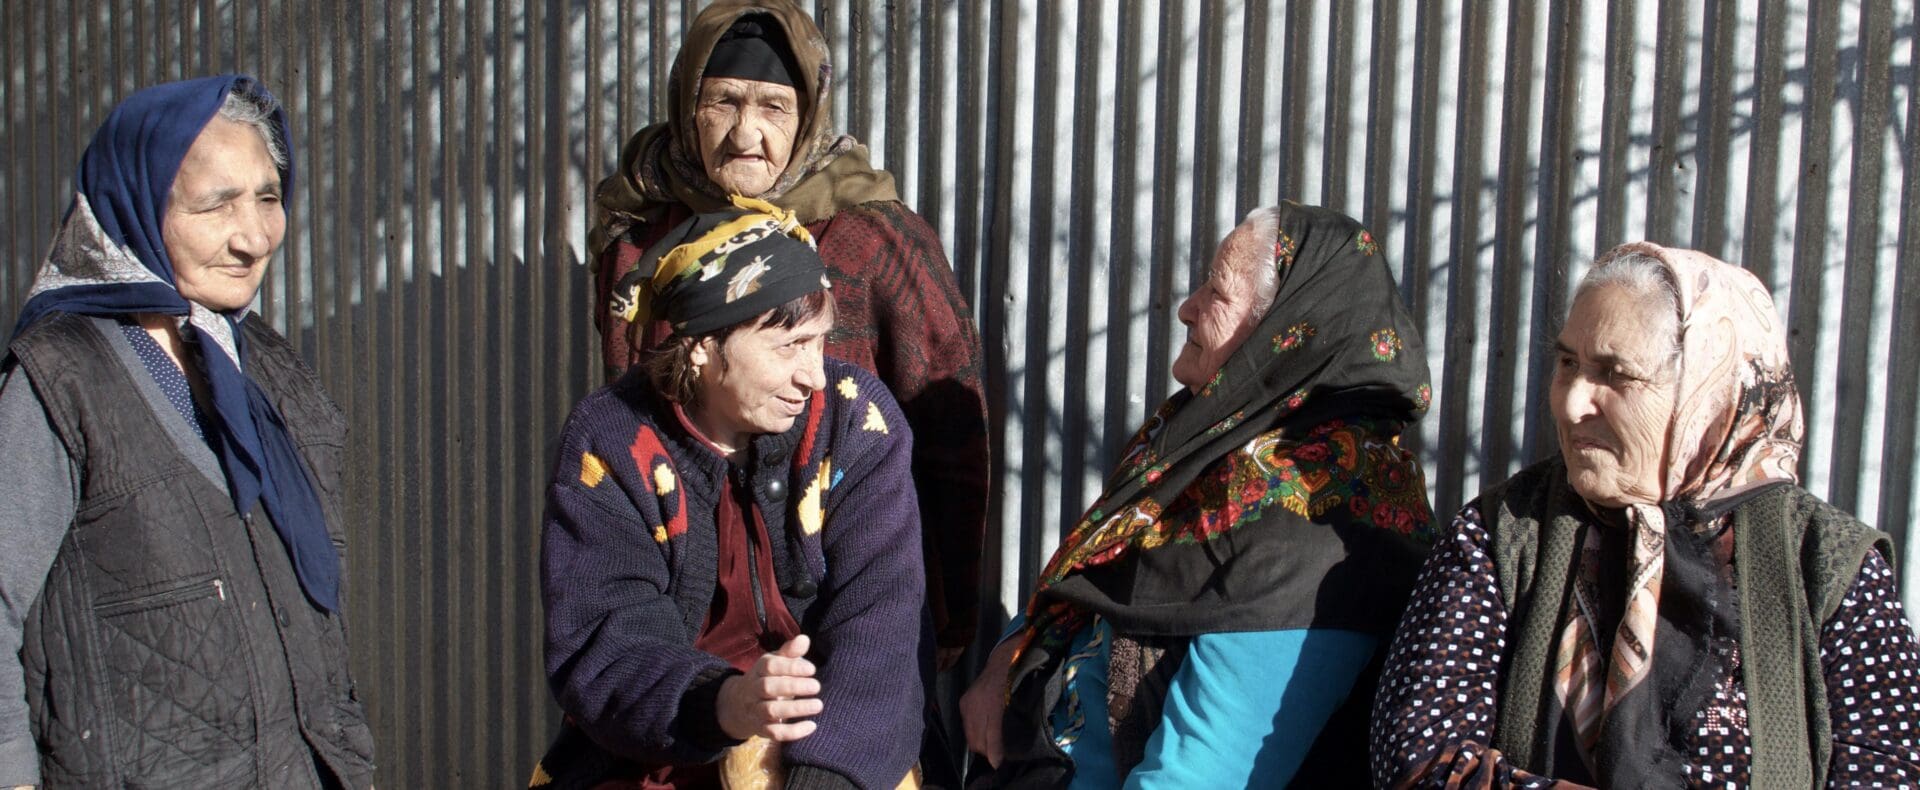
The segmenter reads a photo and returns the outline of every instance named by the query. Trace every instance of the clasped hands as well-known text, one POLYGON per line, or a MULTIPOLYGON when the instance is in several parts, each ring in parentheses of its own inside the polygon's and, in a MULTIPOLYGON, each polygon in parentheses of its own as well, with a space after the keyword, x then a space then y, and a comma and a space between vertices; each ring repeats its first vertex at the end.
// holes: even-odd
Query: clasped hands
POLYGON ((723 682, 716 699, 716 714, 719 726, 730 737, 741 740, 757 735, 778 743, 797 741, 813 733, 818 725, 806 718, 819 714, 825 706, 818 696, 822 692, 815 665, 804 657, 810 645, 810 638, 804 634, 792 638, 773 652, 761 655, 744 674, 731 676, 723 682))

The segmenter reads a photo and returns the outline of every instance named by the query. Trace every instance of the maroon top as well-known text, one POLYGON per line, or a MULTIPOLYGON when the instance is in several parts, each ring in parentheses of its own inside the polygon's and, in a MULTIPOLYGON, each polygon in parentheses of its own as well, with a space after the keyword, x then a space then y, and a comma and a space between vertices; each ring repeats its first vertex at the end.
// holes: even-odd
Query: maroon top
POLYGON ((716 511, 718 546, 718 576, 716 588, 703 628, 695 642, 695 648, 721 658, 743 673, 762 655, 772 651, 802 632, 779 594, 772 561, 769 535, 756 507, 747 518, 748 510, 740 505, 742 481, 731 471, 729 485, 723 486, 716 511))
MULTIPOLYGON (((750 494, 742 497, 744 484, 737 467, 730 467, 726 485, 721 485, 715 515, 718 548, 716 588, 702 629, 695 639, 694 648, 717 657, 744 673, 762 656, 802 633, 778 592, 778 583, 772 563, 770 539, 759 509, 742 507, 742 502, 752 502, 750 494)), ((659 765, 637 780, 619 780, 602 783, 596 790, 717 790, 722 787, 717 763, 659 765)), ((719 452, 692 424, 680 407, 674 409, 683 427, 711 451, 719 452)))

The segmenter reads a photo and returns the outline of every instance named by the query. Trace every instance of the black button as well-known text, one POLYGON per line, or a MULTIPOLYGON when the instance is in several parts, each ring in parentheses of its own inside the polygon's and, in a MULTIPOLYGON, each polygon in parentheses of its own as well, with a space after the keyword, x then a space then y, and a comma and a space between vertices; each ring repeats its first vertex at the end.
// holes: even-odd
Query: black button
POLYGON ((765 492, 769 500, 776 503, 784 501, 786 494, 786 485, 782 480, 778 479, 768 480, 765 486, 765 492))
POLYGON ((801 580, 790 586, 786 591, 789 596, 799 599, 804 599, 813 597, 818 591, 817 585, 812 580, 801 580))

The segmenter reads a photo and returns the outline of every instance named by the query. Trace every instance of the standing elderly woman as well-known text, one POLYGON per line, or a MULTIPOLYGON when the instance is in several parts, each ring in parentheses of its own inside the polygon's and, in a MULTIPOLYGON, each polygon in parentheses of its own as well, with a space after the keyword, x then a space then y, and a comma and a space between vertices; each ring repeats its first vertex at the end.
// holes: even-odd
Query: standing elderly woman
POLYGON ((1856 785, 1913 786, 1920 778, 1915 701, 1920 692, 1920 657, 1895 592, 1888 539, 1795 485, 1803 424, 1780 323, 1764 286, 1747 271, 1696 252, 1635 242, 1603 255, 1581 283, 1560 336, 1550 397, 1561 453, 1488 490, 1461 511, 1427 563, 1390 655, 1373 723, 1375 777, 1380 786, 1546 787, 1557 783, 1620 787, 1730 786, 1793 787, 1856 785))
POLYGON ((962 700, 970 745, 998 766, 997 781, 1012 787, 1137 787, 1354 786, 1365 783, 1365 723, 1379 650, 1400 612, 1432 528, 1421 468, 1396 439, 1427 407, 1429 380, 1419 337, 1372 237, 1352 220, 1330 211, 1290 203, 1254 212, 1222 242, 1207 279, 1179 308, 1189 333, 1172 371, 1186 389, 1170 398, 1140 429, 1102 493, 1045 567, 1021 625, 990 656, 987 669, 962 700))
POLYGON ((243 75, 223 75, 155 85, 129 95, 114 108, 82 154, 69 207, 0 362, 0 784, 51 787, 185 787, 364 788, 373 784, 373 739, 348 669, 341 556, 354 512, 342 498, 346 420, 292 345, 250 309, 286 232, 295 156, 285 112, 264 85, 243 75))
POLYGON ((670 74, 667 121, 644 128, 624 146, 617 171, 596 190, 590 245, 596 268, 595 324, 600 331, 609 379, 619 376, 668 332, 612 308, 635 279, 642 252, 691 214, 724 209, 731 194, 763 199, 790 211, 812 232, 834 285, 837 319, 825 342, 827 353, 876 374, 897 398, 915 435, 912 475, 922 498, 928 592, 944 667, 974 641, 989 480, 985 398, 981 382, 979 339, 935 230, 899 200, 891 175, 868 165, 866 146, 831 131, 831 68, 825 40, 812 18, 793 0, 714 0, 691 22, 670 74))
POLYGON ((535 787, 716 787, 721 753, 754 736, 784 744, 779 760, 789 788, 895 786, 914 764, 921 737, 923 597, 919 555, 899 548, 919 544, 916 498, 906 467, 913 440, 892 398, 871 374, 822 354, 835 311, 822 263, 795 218, 768 203, 739 199, 741 210, 699 215, 681 224, 651 252, 638 312, 664 319, 676 334, 625 376, 581 400, 567 423, 549 490, 543 557, 549 682, 571 724, 534 776, 535 787))

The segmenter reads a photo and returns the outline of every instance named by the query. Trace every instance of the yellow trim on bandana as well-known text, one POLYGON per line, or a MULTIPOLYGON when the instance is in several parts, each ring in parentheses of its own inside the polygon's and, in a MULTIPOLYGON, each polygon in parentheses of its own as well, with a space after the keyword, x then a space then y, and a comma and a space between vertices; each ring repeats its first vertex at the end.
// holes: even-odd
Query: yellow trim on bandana
POLYGON ((643 322, 651 319, 653 297, 662 292, 675 280, 699 270, 700 260, 741 233, 757 226, 772 225, 771 230, 791 237, 812 247, 817 245, 810 233, 794 214, 767 201, 736 195, 730 197, 734 206, 747 213, 716 226, 695 240, 673 248, 661 257, 650 277, 631 296, 621 317, 630 322, 643 322))

